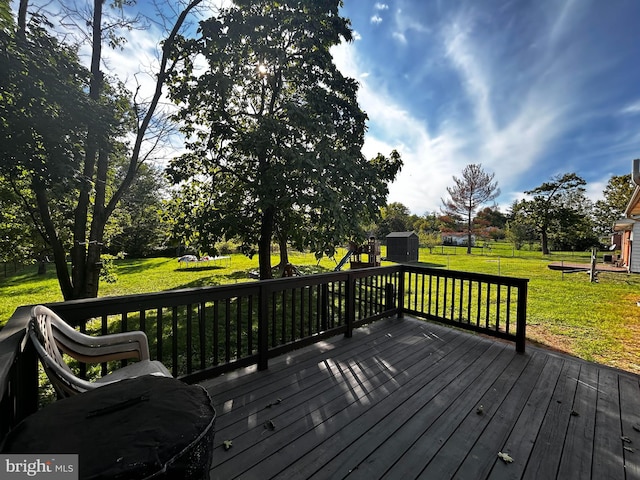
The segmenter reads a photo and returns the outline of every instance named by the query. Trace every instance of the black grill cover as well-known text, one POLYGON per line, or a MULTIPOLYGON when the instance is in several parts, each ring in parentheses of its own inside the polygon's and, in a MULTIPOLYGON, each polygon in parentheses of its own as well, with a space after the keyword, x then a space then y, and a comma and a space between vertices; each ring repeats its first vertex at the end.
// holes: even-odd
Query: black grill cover
POLYGON ((6 438, 2 449, 4 453, 43 454, 50 453, 79 455, 79 476, 83 479, 208 478, 213 446, 215 412, 210 398, 205 389, 197 385, 188 385, 176 379, 148 375, 107 385, 88 392, 55 402, 23 420, 6 438))

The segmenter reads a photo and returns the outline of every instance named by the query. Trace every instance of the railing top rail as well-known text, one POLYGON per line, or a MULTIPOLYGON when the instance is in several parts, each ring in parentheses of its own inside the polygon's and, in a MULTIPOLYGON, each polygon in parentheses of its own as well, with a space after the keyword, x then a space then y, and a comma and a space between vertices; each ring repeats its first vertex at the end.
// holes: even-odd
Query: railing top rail
MULTIPOLYGON (((15 357, 19 353, 27 339, 27 331, 30 319, 31 306, 22 306, 17 309, 4 327, 0 331, 0 379, 6 379, 11 368, 15 357)), ((0 384, 0 398, 4 397, 7 384, 3 380, 0 384)))
POLYGON ((459 278, 480 281, 497 284, 516 286, 523 286, 528 284, 529 280, 528 278, 521 278, 515 277, 494 275, 481 273, 459 271, 455 270, 446 270, 439 268, 429 267, 416 264, 403 265, 405 272, 427 272, 438 276, 450 278, 459 278))
POLYGON ((215 286, 197 287, 148 293, 74 300, 46 304, 53 310, 64 315, 67 322, 73 326, 99 311, 100 315, 112 315, 122 313, 123 305, 134 306, 130 310, 178 306, 190 303, 196 303, 204 298, 208 301, 225 298, 234 295, 239 296, 257 294, 261 288, 271 292, 307 286, 317 285, 334 281, 345 281, 351 278, 359 278, 378 274, 400 272, 403 266, 395 266, 366 268, 341 272, 330 272, 298 277, 293 277, 265 280, 257 282, 253 281, 215 286))

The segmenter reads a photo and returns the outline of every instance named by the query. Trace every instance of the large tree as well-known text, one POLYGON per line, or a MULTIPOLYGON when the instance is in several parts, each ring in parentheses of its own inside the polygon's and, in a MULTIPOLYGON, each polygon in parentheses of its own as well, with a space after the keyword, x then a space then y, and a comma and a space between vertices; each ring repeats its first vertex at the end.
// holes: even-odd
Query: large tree
MULTIPOLYGON (((103 71, 102 52, 103 42, 118 45, 122 40, 113 29, 114 25, 129 26, 128 20, 111 21, 103 13, 103 0, 94 0, 86 18, 69 20, 78 12, 66 12, 66 24, 87 25, 91 48, 90 67, 86 69, 79 60, 75 48, 52 36, 60 24, 49 23, 40 15, 27 16, 27 0, 20 0, 17 27, 3 25, 0 66, 0 113, 2 172, 12 183, 27 182, 33 193, 32 198, 24 197, 25 205, 53 253, 59 283, 64 299, 97 297, 105 227, 119 202, 134 180, 140 167, 162 134, 162 124, 154 123, 165 79, 172 65, 174 39, 189 13, 202 0, 194 0, 185 5, 163 43, 162 54, 155 76, 155 89, 149 98, 142 100, 126 91, 103 71), (68 255, 71 259, 71 272, 67 264, 68 255)), ((131 4, 124 0, 115 0, 112 5, 120 13, 131 4)))
POLYGON ((635 188, 632 182, 631 174, 612 176, 609 180, 603 191, 603 199, 595 201, 593 212, 596 231, 600 236, 610 235, 613 231, 613 226, 616 221, 622 218, 635 188))
POLYGON ((585 213, 580 211, 580 203, 579 199, 583 199, 585 180, 574 173, 567 173, 563 175, 556 175, 549 181, 525 193, 533 197, 529 200, 523 200, 514 204, 514 212, 516 221, 525 223, 534 227, 540 238, 543 255, 549 254, 549 238, 551 233, 558 236, 569 231, 571 225, 577 225, 578 221, 583 219, 585 213))
POLYGON ((467 253, 471 254, 472 236, 472 224, 473 216, 478 207, 496 198, 500 192, 497 183, 493 181, 495 174, 490 174, 484 171, 481 164, 470 164, 465 167, 460 178, 453 175, 454 185, 446 188, 450 198, 442 200, 444 207, 444 211, 447 215, 454 216, 463 216, 466 224, 467 240, 467 253))
POLYGON ((260 278, 271 277, 270 246, 274 236, 285 250, 287 241, 312 248, 317 254, 329 253, 349 236, 357 234, 359 226, 376 217, 379 208, 386 203, 387 182, 394 178, 401 165, 398 152, 368 160, 362 156, 366 116, 357 103, 357 82, 343 76, 333 63, 329 48, 352 37, 349 21, 339 15, 340 0, 258 0, 238 0, 214 17, 201 22, 198 38, 181 41, 185 52, 182 67, 172 78, 170 94, 180 108, 176 118, 181 121, 189 152, 171 162, 169 172, 173 181, 182 185, 180 200, 186 221, 194 226, 188 234, 209 249, 219 237, 240 237, 247 253, 253 253, 253 246, 258 245, 260 278))
POLYGON ((408 207, 399 202, 394 202, 381 208, 381 218, 377 225, 375 232, 375 234, 378 238, 383 239, 391 232, 401 232, 411 230, 412 228, 411 216, 408 207))
POLYGON ((105 230, 105 244, 108 252, 115 255, 123 251, 128 257, 137 258, 146 257, 164 248, 168 237, 168 226, 164 220, 163 215, 167 190, 167 182, 161 168, 152 164, 143 164, 140 168, 135 180, 128 191, 124 194, 118 207, 114 212, 105 230))

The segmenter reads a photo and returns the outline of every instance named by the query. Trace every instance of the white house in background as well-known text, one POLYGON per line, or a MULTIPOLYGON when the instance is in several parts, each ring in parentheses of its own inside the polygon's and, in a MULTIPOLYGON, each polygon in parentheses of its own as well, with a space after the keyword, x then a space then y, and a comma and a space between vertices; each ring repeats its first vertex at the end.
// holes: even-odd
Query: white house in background
MULTIPOLYGON (((468 234, 459 232, 446 232, 441 234, 442 240, 443 245, 461 246, 466 246, 468 239, 468 234)), ((475 246, 476 240, 475 235, 471 235, 471 246, 475 246)))
MULTIPOLYGON (((633 164, 632 179, 636 186, 634 191, 625 211, 625 218, 618 220, 614 225, 614 230, 620 236, 619 241, 621 253, 620 256, 620 264, 628 269, 629 272, 640 273, 640 159, 634 159, 633 164), (633 249, 634 239, 638 244, 637 248, 633 249)), ((619 242, 617 240, 614 244, 619 242)))

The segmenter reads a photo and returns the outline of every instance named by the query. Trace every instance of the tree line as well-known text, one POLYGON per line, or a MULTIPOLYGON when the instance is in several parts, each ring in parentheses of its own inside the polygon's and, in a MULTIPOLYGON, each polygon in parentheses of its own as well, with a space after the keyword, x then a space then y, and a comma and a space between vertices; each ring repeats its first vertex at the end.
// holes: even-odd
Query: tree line
POLYGON ((592 202, 585 194, 586 181, 574 172, 557 175, 537 187, 525 192, 526 197, 513 202, 507 212, 503 213, 495 205, 479 208, 495 198, 499 191, 497 182, 493 182, 494 175, 486 173, 480 164, 466 166, 461 177, 453 176, 454 184, 446 189, 450 196, 443 200, 440 212, 428 212, 423 215, 412 215, 407 207, 400 203, 392 203, 382 209, 382 220, 373 227, 376 236, 383 238, 392 231, 415 231, 419 234, 422 246, 430 248, 442 244, 442 233, 459 233, 467 236, 467 252, 471 251, 471 235, 485 242, 501 240, 511 241, 516 249, 537 244, 544 255, 554 251, 583 251, 595 247, 608 247, 613 229, 614 222, 622 218, 635 187, 629 174, 610 177, 603 193, 603 199, 592 202))
MULTIPOLYGON (((117 245, 133 254, 152 248, 153 238, 164 235, 162 245, 179 244, 213 254, 218 240, 235 239, 247 255, 258 254, 261 279, 273 276, 270 251, 272 241, 281 244, 281 268, 287 266, 287 245, 313 250, 317 256, 331 255, 338 244, 367 235, 361 226, 376 219, 386 200, 389 185, 403 164, 396 150, 367 159, 362 153, 367 116, 357 103, 358 82, 341 74, 328 51, 333 45, 353 39, 349 20, 340 15, 341 0, 236 0, 214 11, 202 0, 151 2, 145 15, 132 11, 133 2, 93 0, 85 9, 63 1, 48 2, 44 8, 21 0, 14 16, 8 0, 0 0, 0 184, 2 260, 33 258, 53 262, 64 299, 97 297, 100 279, 105 273, 105 252, 117 245), (152 27, 164 31, 151 76, 155 81, 152 91, 127 87, 105 60, 105 48, 123 48, 127 31, 152 27), (165 159, 166 170, 153 161, 174 138, 184 139, 184 155, 165 159), (83 63, 78 52, 90 50, 88 66, 83 63)), ((134 78, 143 71, 125 73, 134 78)))

